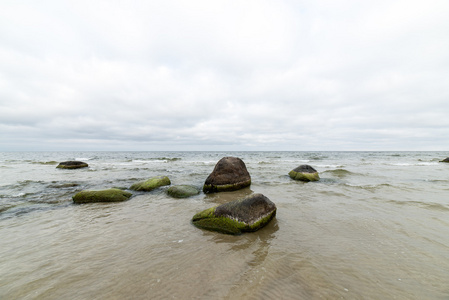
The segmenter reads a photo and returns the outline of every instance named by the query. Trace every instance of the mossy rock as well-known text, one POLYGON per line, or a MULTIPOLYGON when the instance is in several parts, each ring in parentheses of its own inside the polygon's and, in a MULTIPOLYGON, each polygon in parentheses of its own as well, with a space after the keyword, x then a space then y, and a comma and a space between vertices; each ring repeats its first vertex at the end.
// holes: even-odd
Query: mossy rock
POLYGON ((57 167, 55 168, 70 169, 75 169, 88 167, 88 164, 84 162, 78 161, 67 161, 59 163, 57 167))
POLYGON ((301 165, 289 172, 289 175, 292 179, 305 182, 313 181, 317 181, 321 179, 320 178, 318 172, 312 167, 308 165, 301 165))
POLYGON ((253 232, 258 230, 270 222, 274 217, 276 213, 276 208, 275 204, 262 194, 253 194, 244 198, 226 203, 218 206, 207 209, 195 215, 192 219, 192 223, 196 226, 203 229, 229 234, 240 234, 246 232, 253 232))
POLYGON ((439 162, 442 162, 449 163, 449 157, 446 158, 439 162))
POLYGON ((244 162, 240 158, 234 157, 225 157, 218 161, 213 171, 207 178, 203 186, 203 190, 205 193, 209 193, 229 191, 233 191, 244 188, 250 186, 251 182, 251 178, 249 173, 244 162))
POLYGON ((159 187, 164 186, 172 184, 171 183, 170 179, 166 176, 158 176, 149 179, 145 181, 143 181, 133 184, 130 188, 131 190, 140 191, 151 191, 159 187))
POLYGON ((76 194, 72 197, 74 203, 80 204, 81 203, 109 202, 119 202, 127 200, 133 195, 129 192, 118 189, 112 188, 105 190, 85 190, 80 192, 76 194))
POLYGON ((174 186, 170 187, 167 191, 167 194, 175 198, 185 198, 190 197, 196 195, 198 195, 200 192, 196 187, 188 185, 176 185, 178 186, 174 186))

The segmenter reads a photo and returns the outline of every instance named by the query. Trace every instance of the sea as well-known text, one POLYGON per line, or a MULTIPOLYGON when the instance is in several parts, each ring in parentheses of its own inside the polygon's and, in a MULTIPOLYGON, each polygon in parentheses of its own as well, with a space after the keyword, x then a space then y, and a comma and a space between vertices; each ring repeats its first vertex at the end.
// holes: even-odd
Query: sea
POLYGON ((449 163, 439 162, 449 156, 449 152, 211 152, 0 152, 0 299, 445 299, 449 299, 449 163), (129 188, 133 183, 160 175, 169 176, 172 185, 194 185, 200 189, 218 161, 225 156, 239 157, 244 161, 252 179, 252 186, 238 191, 199 195, 182 199, 171 198, 166 192, 168 185, 149 192, 134 192, 129 201, 114 203, 73 204, 72 196, 84 189, 129 188), (230 235, 198 229, 190 222, 193 215, 205 209, 253 194, 262 193, 277 205, 277 216, 265 227, 256 232, 239 235, 230 235), (289 171, 303 164, 307 164, 319 171, 320 181, 306 183, 293 180, 288 176, 289 171), (66 160, 80 160, 89 164, 88 168, 69 170, 55 168, 58 163, 66 160))

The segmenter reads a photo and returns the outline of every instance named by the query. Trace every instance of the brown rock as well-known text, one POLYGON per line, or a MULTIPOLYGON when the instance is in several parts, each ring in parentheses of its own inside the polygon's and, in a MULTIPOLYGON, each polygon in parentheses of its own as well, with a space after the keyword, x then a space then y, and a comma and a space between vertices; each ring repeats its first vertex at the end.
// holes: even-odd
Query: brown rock
POLYGON ((203 189, 204 193, 209 193, 227 191, 232 191, 244 188, 251 185, 251 177, 247 170, 244 162, 240 158, 232 157, 224 157, 217 163, 213 171, 207 178, 204 184, 203 189))

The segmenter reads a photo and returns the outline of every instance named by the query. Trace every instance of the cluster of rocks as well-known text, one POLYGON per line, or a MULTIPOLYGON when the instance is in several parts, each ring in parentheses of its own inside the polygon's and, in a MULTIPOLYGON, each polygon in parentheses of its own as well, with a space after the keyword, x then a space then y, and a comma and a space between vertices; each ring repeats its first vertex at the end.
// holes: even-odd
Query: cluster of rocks
MULTIPOLYGON (((264 195, 259 193, 254 193, 244 198, 231 201, 224 204, 212 207, 195 214, 192 219, 192 223, 199 228, 230 234, 240 234, 244 232, 253 232, 267 225, 276 216, 276 205, 264 195)), ((213 193, 237 190, 251 186, 251 177, 244 162, 240 158, 234 157, 225 157, 217 162, 214 169, 204 182, 203 193, 213 193)), ((72 197, 74 203, 111 202, 125 201, 131 197, 132 193, 116 188, 102 190, 83 190, 72 197)), ((129 190, 144 192, 148 192, 163 186, 171 185, 170 179, 166 176, 157 176, 144 181, 138 182, 132 185, 129 190)), ((307 182, 320 180, 318 172, 309 165, 301 165, 289 172, 291 179, 307 182)), ((197 195, 201 192, 196 187, 188 185, 175 185, 167 189, 167 194, 176 198, 184 198, 197 195)), ((75 161, 61 162, 57 167, 71 169, 87 167, 86 163, 75 161)))

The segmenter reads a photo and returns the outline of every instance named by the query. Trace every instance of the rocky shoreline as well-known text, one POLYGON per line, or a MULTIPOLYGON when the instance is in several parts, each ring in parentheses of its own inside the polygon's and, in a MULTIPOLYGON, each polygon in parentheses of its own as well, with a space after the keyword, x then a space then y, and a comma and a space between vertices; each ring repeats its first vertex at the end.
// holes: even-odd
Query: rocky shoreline
MULTIPOLYGON (((241 199, 235 199, 224 204, 207 209, 194 215, 191 221, 198 228, 230 234, 238 234, 255 231, 263 227, 271 221, 276 215, 276 205, 264 195, 255 193, 241 199)), ((187 198, 197 195, 201 192, 197 187, 190 185, 171 185, 170 179, 166 176, 158 176, 136 183, 127 188, 116 188, 101 190, 83 190, 72 197, 74 204, 101 202, 116 202, 129 200, 134 194, 129 191, 140 192, 149 192, 165 186, 171 186, 165 190, 168 195, 175 198, 187 198)), ((251 177, 244 162, 240 158, 234 157, 223 157, 216 164, 213 170, 206 179, 202 188, 203 194, 226 192, 247 188, 251 185, 251 177)), ((306 182, 320 181, 318 171, 309 165, 301 165, 291 170, 288 174, 291 179, 306 182)), ((76 161, 67 161, 59 164, 57 168, 75 169, 87 167, 87 163, 76 161)), ((447 158, 439 162, 449 162, 449 158, 447 158)))

